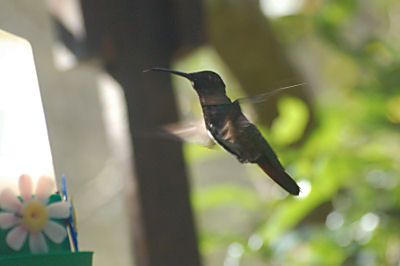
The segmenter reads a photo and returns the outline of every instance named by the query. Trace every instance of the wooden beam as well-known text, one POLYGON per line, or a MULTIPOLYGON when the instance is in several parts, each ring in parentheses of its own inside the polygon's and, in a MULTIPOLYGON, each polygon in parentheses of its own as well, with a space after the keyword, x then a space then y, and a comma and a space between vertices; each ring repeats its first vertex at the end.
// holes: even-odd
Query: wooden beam
POLYGON ((178 48, 192 46, 201 42, 201 18, 200 1, 196 0, 188 1, 178 13, 177 1, 169 0, 81 0, 86 27, 88 47, 93 51, 98 51, 98 56, 104 60, 107 71, 120 83, 124 90, 128 109, 129 122, 133 145, 135 172, 134 180, 136 191, 132 205, 133 210, 132 231, 134 242, 134 257, 138 266, 183 265, 200 265, 200 261, 192 212, 189 199, 189 188, 181 144, 170 140, 155 137, 152 131, 177 120, 178 115, 169 75, 157 75, 141 72, 147 68, 157 66, 168 67, 178 48), (195 12, 196 15, 177 18, 177 14, 195 12), (182 36, 182 32, 186 34, 192 32, 193 36, 182 36), (187 18, 196 19, 187 21, 187 18))

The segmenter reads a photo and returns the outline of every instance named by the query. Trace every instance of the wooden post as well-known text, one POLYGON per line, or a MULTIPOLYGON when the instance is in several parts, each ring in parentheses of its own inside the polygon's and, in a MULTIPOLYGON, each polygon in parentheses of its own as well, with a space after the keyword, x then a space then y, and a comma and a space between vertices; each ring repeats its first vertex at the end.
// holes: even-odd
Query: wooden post
POLYGON ((142 73, 144 69, 157 66, 168 67, 172 57, 179 47, 191 47, 202 40, 201 6, 199 0, 184 1, 178 6, 177 1, 167 0, 81 0, 87 34, 87 51, 94 51, 104 60, 107 71, 122 85, 126 97, 134 155, 136 196, 132 205, 133 211, 132 230, 134 241, 134 257, 138 266, 183 265, 200 265, 200 260, 189 197, 189 187, 180 143, 153 137, 151 131, 163 125, 177 121, 178 115, 169 75, 154 75, 154 73, 142 73))

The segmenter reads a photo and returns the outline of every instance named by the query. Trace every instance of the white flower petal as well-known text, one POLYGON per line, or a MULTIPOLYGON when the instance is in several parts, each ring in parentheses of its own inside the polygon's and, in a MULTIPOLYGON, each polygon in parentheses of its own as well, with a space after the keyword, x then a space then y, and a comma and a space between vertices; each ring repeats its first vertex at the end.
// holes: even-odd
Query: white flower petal
POLYGON ((51 204, 46 207, 49 212, 49 216, 52 218, 63 219, 68 218, 70 215, 70 203, 64 201, 60 201, 51 204))
POLYGON ((37 188, 36 186, 35 198, 45 204, 47 204, 49 196, 54 192, 54 188, 55 186, 54 181, 51 177, 45 176, 41 176, 39 180, 38 181, 37 188))
POLYGON ((6 239, 6 241, 9 247, 16 251, 19 251, 23 245, 24 241, 25 242, 27 235, 27 230, 22 226, 18 226, 14 228, 7 234, 6 239))
POLYGON ((17 212, 19 211, 22 205, 14 193, 11 189, 6 189, 2 191, 0 195, 0 202, 1 208, 8 211, 17 212))
POLYGON ((48 247, 45 239, 43 234, 40 232, 36 232, 38 233, 30 233, 29 239, 29 243, 30 251, 33 253, 47 253, 48 251, 48 247))
POLYGON ((44 229, 44 233, 49 237, 49 239, 58 244, 60 243, 66 238, 67 234, 65 227, 64 227, 58 223, 49 220, 44 229))
POLYGON ((28 175, 24 175, 21 175, 19 179, 19 187, 22 199, 24 200, 22 201, 27 201, 31 199, 32 197, 33 186, 31 177, 28 175))
POLYGON ((4 230, 8 229, 19 223, 21 220, 21 218, 12 213, 3 212, 1 213, 0 214, 0 228, 4 230))

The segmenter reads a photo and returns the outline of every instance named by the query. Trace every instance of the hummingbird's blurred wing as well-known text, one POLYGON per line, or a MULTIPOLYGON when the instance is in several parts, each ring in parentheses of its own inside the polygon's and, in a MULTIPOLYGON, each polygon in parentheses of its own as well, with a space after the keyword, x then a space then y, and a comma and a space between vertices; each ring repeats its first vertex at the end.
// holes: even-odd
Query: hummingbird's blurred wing
POLYGON ((184 121, 165 125, 162 128, 165 134, 167 134, 171 137, 183 141, 204 146, 211 148, 215 145, 214 141, 211 139, 206 129, 203 119, 195 121, 184 121))
MULTIPOLYGON (((157 132, 157 136, 174 140, 184 142, 205 146, 209 148, 215 147, 215 142, 210 136, 206 128, 204 122, 204 118, 197 120, 191 120, 168 124, 162 127, 160 131, 157 132)), ((284 87, 276 89, 272 91, 252 96, 236 99, 238 100, 234 101, 240 104, 245 103, 257 103, 262 102, 268 100, 272 96, 285 90, 306 84, 304 83, 300 83, 293 85, 284 87)), ((227 133, 231 133, 228 130, 227 133)))
POLYGON ((277 94, 285 90, 296 87, 301 86, 307 84, 305 83, 300 83, 298 84, 292 85, 284 87, 278 88, 274 90, 264 93, 259 94, 257 95, 240 98, 236 100, 237 102, 241 104, 250 102, 251 103, 259 103, 267 100, 272 96, 277 94))

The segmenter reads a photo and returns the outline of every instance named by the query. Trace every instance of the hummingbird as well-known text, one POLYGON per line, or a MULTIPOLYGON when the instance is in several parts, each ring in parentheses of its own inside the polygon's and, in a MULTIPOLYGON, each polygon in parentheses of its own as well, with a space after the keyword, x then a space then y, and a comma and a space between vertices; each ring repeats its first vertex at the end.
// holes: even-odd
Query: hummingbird
POLYGON ((185 78, 190 81, 192 86, 197 93, 199 98, 203 113, 204 122, 209 135, 213 140, 227 151, 235 156, 242 163, 255 163, 280 186, 292 195, 298 195, 300 191, 299 187, 296 183, 286 172, 275 153, 271 147, 254 124, 249 121, 243 113, 238 100, 232 101, 226 94, 224 81, 218 74, 212 71, 204 71, 189 73, 163 68, 150 68, 148 71, 158 71, 171 73, 185 78))

